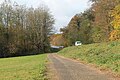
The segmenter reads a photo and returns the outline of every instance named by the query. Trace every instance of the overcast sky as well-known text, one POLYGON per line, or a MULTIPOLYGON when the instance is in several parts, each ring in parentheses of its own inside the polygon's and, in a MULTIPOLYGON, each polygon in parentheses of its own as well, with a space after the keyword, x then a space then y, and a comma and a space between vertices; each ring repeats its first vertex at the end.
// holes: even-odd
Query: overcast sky
MULTIPOLYGON (((40 5, 40 4, 44 4, 48 6, 49 7, 51 12, 54 16, 55 20, 56 20, 55 25, 56 30, 59 31, 60 28, 66 26, 69 22, 72 17, 76 14, 84 11, 90 7, 90 5, 89 0, 12 0, 10 1, 15 1, 20 4, 26 4, 27 6, 31 6, 36 7, 40 5)), ((3 1, 5 0, 0 0, 0 3, 3 1)))

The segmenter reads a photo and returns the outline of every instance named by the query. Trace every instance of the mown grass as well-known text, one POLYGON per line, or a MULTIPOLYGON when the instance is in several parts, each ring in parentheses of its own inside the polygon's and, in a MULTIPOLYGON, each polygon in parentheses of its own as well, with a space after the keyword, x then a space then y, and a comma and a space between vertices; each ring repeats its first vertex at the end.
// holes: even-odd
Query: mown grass
POLYGON ((24 57, 8 58, 0 59, 0 80, 46 80, 46 78, 45 73, 46 69, 45 65, 47 61, 47 57, 46 54, 41 54, 43 55, 39 55, 29 56, 24 57))
POLYGON ((94 64, 102 69, 108 69, 118 74, 119 76, 120 74, 120 41, 112 41, 114 42, 104 43, 100 43, 85 45, 79 46, 75 46, 66 48, 59 52, 57 53, 66 57, 67 57, 83 61, 85 61, 85 62, 94 64))

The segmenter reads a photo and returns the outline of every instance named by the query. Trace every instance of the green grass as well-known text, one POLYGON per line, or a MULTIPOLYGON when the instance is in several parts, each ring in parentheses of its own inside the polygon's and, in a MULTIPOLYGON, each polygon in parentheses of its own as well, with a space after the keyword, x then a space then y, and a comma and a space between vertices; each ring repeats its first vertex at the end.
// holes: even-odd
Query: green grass
POLYGON ((108 69, 118 74, 120 74, 120 41, 112 41, 114 42, 104 43, 100 43, 85 45, 79 46, 75 46, 66 48, 59 52, 57 53, 66 57, 67 57, 75 59, 82 61, 86 61, 85 62, 94 64, 102 69, 108 69))
POLYGON ((45 73, 46 69, 45 65, 47 61, 47 55, 45 54, 41 54, 43 55, 39 55, 29 56, 24 57, 8 58, 0 59, 0 80, 46 80, 46 78, 45 73))

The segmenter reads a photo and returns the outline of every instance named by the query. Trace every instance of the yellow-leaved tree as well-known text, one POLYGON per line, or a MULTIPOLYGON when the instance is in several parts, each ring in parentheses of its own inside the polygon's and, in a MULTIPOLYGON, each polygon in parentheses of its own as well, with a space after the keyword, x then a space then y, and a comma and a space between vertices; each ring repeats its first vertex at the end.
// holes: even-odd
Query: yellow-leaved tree
POLYGON ((118 4, 114 9, 113 11, 112 9, 111 15, 113 19, 113 21, 111 23, 114 29, 110 34, 110 40, 116 40, 120 39, 120 4, 118 4))

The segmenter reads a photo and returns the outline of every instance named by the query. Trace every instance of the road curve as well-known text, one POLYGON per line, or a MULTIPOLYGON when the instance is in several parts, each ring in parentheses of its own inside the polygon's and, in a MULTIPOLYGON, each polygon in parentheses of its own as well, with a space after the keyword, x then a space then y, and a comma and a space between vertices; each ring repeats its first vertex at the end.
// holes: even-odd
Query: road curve
POLYGON ((56 71, 57 72, 56 75, 58 76, 58 80, 117 80, 109 77, 111 76, 108 76, 94 69, 92 69, 84 64, 80 63, 76 61, 71 60, 66 58, 61 57, 56 54, 49 54, 48 57, 51 62, 52 63, 54 67, 53 67, 56 71))

